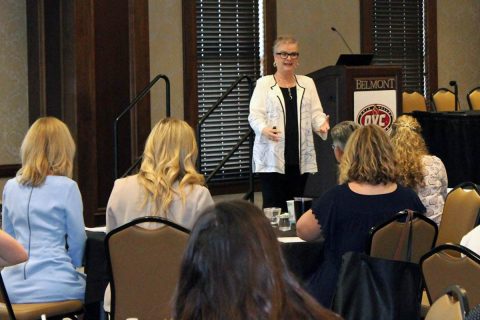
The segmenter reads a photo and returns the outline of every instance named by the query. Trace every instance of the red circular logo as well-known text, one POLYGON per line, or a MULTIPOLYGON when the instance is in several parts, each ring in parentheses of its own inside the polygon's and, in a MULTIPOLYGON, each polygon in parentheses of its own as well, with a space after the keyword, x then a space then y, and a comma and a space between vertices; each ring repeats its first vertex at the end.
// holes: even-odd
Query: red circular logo
POLYGON ((393 113, 390 108, 384 105, 380 104, 371 104, 362 108, 359 112, 356 120, 358 124, 364 125, 368 125, 373 124, 377 125, 381 127, 387 131, 391 129, 392 124, 393 120, 393 113))

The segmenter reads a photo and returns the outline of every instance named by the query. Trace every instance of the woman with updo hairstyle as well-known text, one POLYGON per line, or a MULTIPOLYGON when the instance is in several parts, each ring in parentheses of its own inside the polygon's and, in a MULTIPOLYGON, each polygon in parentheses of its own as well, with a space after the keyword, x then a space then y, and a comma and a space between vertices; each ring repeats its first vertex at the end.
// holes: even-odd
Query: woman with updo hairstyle
POLYGON ((354 131, 348 140, 339 167, 339 185, 332 188, 314 202, 311 209, 301 216, 297 223, 297 235, 308 242, 324 236, 324 258, 322 263, 307 283, 307 288, 321 303, 327 307, 331 305, 340 268, 343 254, 350 251, 357 252, 365 252, 370 229, 394 216, 398 212, 406 209, 410 209, 421 213, 425 212, 425 208, 418 197, 414 190, 404 187, 397 183, 398 175, 394 153, 389 137, 383 129, 375 125, 369 125, 358 128, 354 131))
POLYGON ((398 182, 404 186, 412 188, 417 192, 418 196, 427 209, 426 216, 439 224, 442 218, 443 207, 447 196, 447 191, 448 183, 447 172, 443 163, 438 157, 429 154, 421 133, 422 128, 415 117, 404 115, 397 118, 393 124, 391 137, 399 172, 398 182))
MULTIPOLYGON (((196 171, 195 164, 198 152, 194 133, 191 127, 184 121, 172 118, 165 118, 157 123, 153 128, 147 139, 140 168, 138 174, 116 180, 107 205, 106 216, 106 228, 108 232, 136 218, 147 216, 159 216, 172 221, 188 229, 192 228, 199 214, 207 207, 213 205, 213 200, 208 189, 204 185, 204 176, 196 171)), ((108 313, 110 310, 110 291, 107 287, 104 302, 104 308, 108 313)))
POLYGON ((201 215, 192 231, 182 262, 174 305, 174 319, 179 320, 210 319, 208 320, 273 319, 277 320, 286 319, 340 319, 337 315, 319 305, 311 296, 304 291, 288 270, 282 255, 278 241, 270 224, 260 209, 245 201, 238 200, 216 204, 209 208, 201 215))
POLYGON ((3 192, 2 229, 18 241, 27 250, 28 260, 14 266, 3 268, 2 275, 11 303, 39 303, 70 300, 83 300, 85 293, 85 276, 75 269, 82 265, 86 236, 83 215, 82 198, 76 182, 72 180, 75 144, 68 128, 63 122, 53 117, 43 117, 35 121, 28 131, 22 143, 20 152, 22 165, 15 178, 8 180, 3 192))
POLYGON ((429 154, 424 140, 421 134, 421 126, 415 118, 409 115, 401 115, 393 124, 391 138, 395 152, 399 177, 398 182, 403 185, 414 189, 417 193, 427 210, 425 215, 440 225, 442 212, 447 194, 448 180, 446 170, 442 161, 437 157, 429 154))

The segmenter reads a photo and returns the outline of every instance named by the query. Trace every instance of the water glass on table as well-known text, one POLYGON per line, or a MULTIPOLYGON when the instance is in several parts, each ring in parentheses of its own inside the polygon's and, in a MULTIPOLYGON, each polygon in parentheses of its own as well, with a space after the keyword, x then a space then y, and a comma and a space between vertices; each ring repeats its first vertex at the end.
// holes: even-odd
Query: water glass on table
POLYGON ((282 231, 290 231, 291 229, 290 213, 284 213, 278 216, 279 221, 278 219, 279 230, 282 231))
POLYGON ((272 207, 270 208, 265 208, 263 209, 265 216, 269 219, 272 226, 277 226, 278 224, 278 217, 281 213, 281 208, 272 207))

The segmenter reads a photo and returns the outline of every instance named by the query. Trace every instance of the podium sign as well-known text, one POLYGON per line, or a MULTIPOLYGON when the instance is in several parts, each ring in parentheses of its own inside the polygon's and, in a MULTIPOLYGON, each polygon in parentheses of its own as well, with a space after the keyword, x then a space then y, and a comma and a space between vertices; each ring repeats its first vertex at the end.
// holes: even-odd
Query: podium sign
POLYGON ((387 131, 391 130, 392 124, 397 116, 397 101, 396 80, 393 76, 386 78, 354 78, 354 87, 353 98, 354 112, 353 117, 354 121, 361 125, 365 125, 374 124, 378 125, 387 131))

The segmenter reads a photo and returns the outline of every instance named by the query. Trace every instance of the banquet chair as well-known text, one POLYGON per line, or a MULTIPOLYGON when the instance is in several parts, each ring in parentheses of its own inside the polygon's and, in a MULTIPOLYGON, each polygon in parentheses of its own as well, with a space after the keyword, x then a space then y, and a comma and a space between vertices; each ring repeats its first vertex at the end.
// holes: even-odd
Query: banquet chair
POLYGON ((477 87, 473 89, 467 94, 467 100, 471 111, 472 110, 480 110, 480 87, 477 87))
MULTIPOLYGON (((451 90, 444 88, 439 88, 434 92, 432 93, 431 98, 434 107, 436 111, 442 112, 447 111, 455 111, 455 95, 451 90)), ((460 110, 460 105, 459 108, 460 110)))
POLYGON ((402 94, 402 107, 403 113, 410 113, 414 111, 427 111, 427 108, 425 98, 421 93, 415 91, 411 92, 404 91, 402 94))
POLYGON ((3 279, 0 272, 0 320, 33 320, 40 319, 43 314, 49 319, 62 319, 65 317, 72 317, 83 314, 83 303, 79 300, 73 300, 54 302, 19 304, 11 304, 3 279))
POLYGON ((439 227, 438 238, 436 244, 437 245, 443 244, 448 242, 455 243, 460 243, 463 236, 475 227, 479 223, 480 215, 480 192, 476 184, 469 182, 464 182, 457 186, 449 192, 446 198, 439 227))
POLYGON ((120 319, 135 318, 148 320, 170 318, 172 309, 171 302, 178 281, 180 266, 189 235, 188 230, 164 218, 147 216, 136 219, 109 232, 105 239, 105 244, 107 256, 107 263, 110 274, 111 302, 110 319, 120 319))
POLYGON ((479 304, 475 306, 470 305, 470 309, 467 315, 466 320, 480 320, 480 304, 479 304))
MULTIPOLYGON (((407 213, 403 212, 397 214, 390 219, 374 227, 370 231, 369 243, 367 246, 368 254, 373 257, 387 259, 391 259, 394 257, 398 242, 404 229, 407 213)), ((432 249, 437 238, 438 228, 436 223, 422 214, 413 211, 411 249, 412 247, 410 262, 419 263, 421 257, 432 249)), ((407 241, 405 241, 405 245, 401 248, 401 257, 406 257, 407 241)))
POLYGON ((466 290, 468 297, 469 305, 476 305, 480 303, 480 256, 467 248, 458 244, 449 243, 438 246, 422 257, 420 263, 422 273, 426 288, 428 299, 431 304, 441 296, 450 285, 458 285, 466 290))
POLYGON ((432 305, 429 310, 424 320, 464 320, 469 310, 467 295, 466 291, 462 288, 457 285, 453 285, 448 288, 445 293, 438 298, 432 305))

